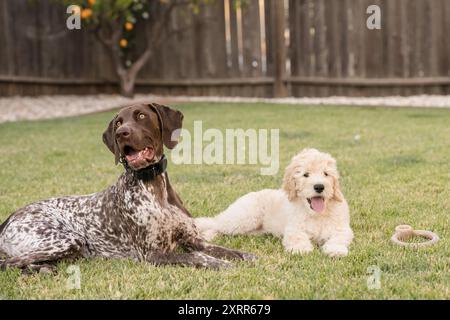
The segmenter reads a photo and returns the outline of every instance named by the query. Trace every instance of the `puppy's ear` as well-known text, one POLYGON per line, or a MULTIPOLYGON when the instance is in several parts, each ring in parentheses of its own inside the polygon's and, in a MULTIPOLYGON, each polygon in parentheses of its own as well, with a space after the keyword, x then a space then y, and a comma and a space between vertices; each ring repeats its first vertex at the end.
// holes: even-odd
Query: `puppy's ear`
POLYGON ((116 163, 116 166, 120 159, 120 151, 117 142, 115 138, 115 132, 114 127, 117 116, 116 116, 109 124, 107 129, 106 130, 103 134, 102 138, 104 143, 108 148, 115 156, 115 165, 116 163))
POLYGON ((153 103, 148 106, 157 112, 162 128, 162 137, 164 145, 169 149, 173 149, 178 143, 179 138, 180 134, 180 130, 178 130, 182 128, 182 122, 184 117, 182 113, 167 106, 166 106, 153 103))
POLYGON ((340 189, 340 186, 338 177, 334 176, 333 177, 333 199, 339 202, 342 202, 344 199, 344 197, 340 189))
POLYGON ((283 183, 282 187, 287 194, 288 196, 289 201, 292 201, 297 198, 297 192, 294 174, 295 174, 297 166, 292 163, 286 168, 285 173, 283 179, 283 183))

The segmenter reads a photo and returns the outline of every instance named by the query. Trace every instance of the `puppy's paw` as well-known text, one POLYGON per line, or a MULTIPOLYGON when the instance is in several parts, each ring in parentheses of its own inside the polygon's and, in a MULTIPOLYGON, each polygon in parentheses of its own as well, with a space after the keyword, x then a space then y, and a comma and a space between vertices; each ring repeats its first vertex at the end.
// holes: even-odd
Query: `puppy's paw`
POLYGON ((307 254, 313 251, 314 248, 312 244, 310 243, 296 243, 298 244, 294 244, 286 245, 285 247, 286 251, 287 251, 294 254, 307 254))
POLYGON ((348 255, 348 249, 346 246, 338 244, 326 244, 322 247, 322 251, 329 256, 334 257, 343 257, 348 255))

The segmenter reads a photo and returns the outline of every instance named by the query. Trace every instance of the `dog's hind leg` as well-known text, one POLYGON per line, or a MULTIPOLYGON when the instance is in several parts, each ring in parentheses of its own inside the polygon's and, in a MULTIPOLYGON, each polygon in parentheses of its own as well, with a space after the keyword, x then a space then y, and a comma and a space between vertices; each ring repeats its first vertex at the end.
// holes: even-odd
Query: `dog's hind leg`
POLYGON ((0 267, 3 271, 8 268, 17 268, 21 269, 23 273, 27 274, 35 272, 48 273, 54 272, 56 269, 55 263, 61 260, 74 259, 82 257, 82 244, 76 241, 72 241, 74 242, 62 244, 57 247, 53 247, 43 248, 38 251, 25 253, 12 257, 7 257, 0 261, 0 267))
POLYGON ((24 273, 41 272, 48 273, 54 271, 55 267, 54 264, 60 260, 75 259, 83 256, 83 251, 85 247, 85 241, 63 234, 53 234, 53 237, 49 238, 34 238, 33 241, 29 241, 26 245, 9 245, 6 255, 2 258, 0 258, 0 269, 4 270, 8 268, 20 268, 24 273))
POLYGON ((205 240, 210 241, 219 233, 228 235, 245 234, 252 234, 259 231, 262 226, 264 211, 264 207, 261 203, 263 199, 263 191, 246 194, 238 199, 220 214, 213 218, 204 217, 195 219, 195 223, 205 240))
POLYGON ((60 260, 82 257, 87 247, 86 242, 79 234, 67 227, 66 220, 55 219, 51 210, 47 211, 37 205, 36 207, 28 207, 19 211, 12 215, 0 234, 0 250, 7 256, 1 264, 1 269, 12 268, 18 268, 26 272, 41 271, 42 268, 51 269, 51 266, 60 260))

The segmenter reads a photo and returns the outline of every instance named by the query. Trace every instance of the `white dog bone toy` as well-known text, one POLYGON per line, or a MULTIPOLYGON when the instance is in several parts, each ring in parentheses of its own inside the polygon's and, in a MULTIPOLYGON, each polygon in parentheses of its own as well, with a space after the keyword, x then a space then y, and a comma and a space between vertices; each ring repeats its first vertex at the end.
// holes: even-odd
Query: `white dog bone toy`
POLYGON ((431 245, 438 242, 439 238, 436 234, 430 231, 422 230, 414 230, 411 226, 407 225, 400 225, 395 228, 395 232, 391 239, 394 244, 402 246, 415 247, 422 247, 431 245), (414 236, 417 236, 429 239, 428 241, 417 243, 409 243, 405 242, 414 236))

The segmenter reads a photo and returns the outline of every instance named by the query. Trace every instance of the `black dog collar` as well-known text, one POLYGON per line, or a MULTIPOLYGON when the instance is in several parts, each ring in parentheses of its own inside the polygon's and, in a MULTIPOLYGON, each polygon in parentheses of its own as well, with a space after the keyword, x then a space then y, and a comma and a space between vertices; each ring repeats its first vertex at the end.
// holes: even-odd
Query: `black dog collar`
POLYGON ((165 155, 164 154, 158 162, 147 167, 139 170, 132 170, 124 160, 123 164, 125 167, 125 169, 131 171, 134 177, 139 180, 147 181, 152 180, 157 176, 165 172, 167 167, 167 159, 165 155))

